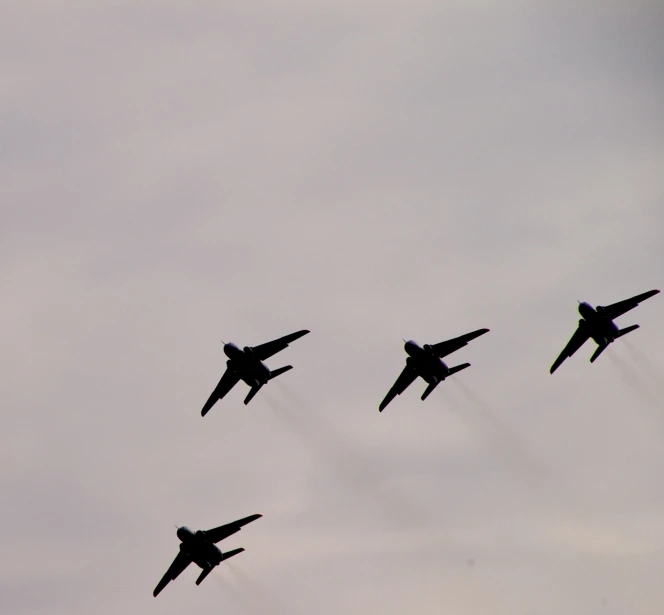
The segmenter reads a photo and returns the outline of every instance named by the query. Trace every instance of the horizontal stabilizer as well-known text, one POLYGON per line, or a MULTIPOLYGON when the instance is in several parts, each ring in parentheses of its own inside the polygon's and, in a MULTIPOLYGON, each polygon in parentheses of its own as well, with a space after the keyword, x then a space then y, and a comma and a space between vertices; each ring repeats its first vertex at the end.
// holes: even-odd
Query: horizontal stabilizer
POLYGON ((605 345, 599 345, 590 359, 590 362, 593 363, 607 347, 606 343, 605 345))
POLYGON ((469 363, 465 363, 463 364, 449 368, 449 375, 452 375, 458 372, 471 366, 471 364, 469 363))
POLYGON ((211 566, 210 568, 204 569, 199 576, 195 582, 197 586, 201 583, 212 570, 213 569, 211 566))
POLYGON ((272 379, 292 369, 294 367, 290 365, 288 365, 277 369, 270 372, 269 379, 272 379))
POLYGON ((244 401, 244 404, 247 405, 260 389, 261 389, 262 385, 259 385, 259 386, 251 388, 247 396, 244 401))
POLYGON ((640 326, 637 324, 630 326, 620 330, 616 336, 616 338, 621 337, 639 328, 639 327, 640 326))
POLYGON ((238 548, 227 552, 222 553, 222 561, 224 561, 244 551, 246 549, 242 548, 238 548))
POLYGON ((438 381, 437 381, 428 385, 428 386, 423 394, 421 398, 422 401, 424 401, 436 387, 438 385, 438 381))

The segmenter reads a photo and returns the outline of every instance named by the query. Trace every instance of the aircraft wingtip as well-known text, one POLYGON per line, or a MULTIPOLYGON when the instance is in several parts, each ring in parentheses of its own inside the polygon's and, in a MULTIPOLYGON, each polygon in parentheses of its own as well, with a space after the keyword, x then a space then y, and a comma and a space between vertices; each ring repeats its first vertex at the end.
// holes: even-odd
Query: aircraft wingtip
POLYGON ((251 515, 245 519, 246 524, 247 523, 257 520, 263 516, 262 514, 258 513, 251 515))

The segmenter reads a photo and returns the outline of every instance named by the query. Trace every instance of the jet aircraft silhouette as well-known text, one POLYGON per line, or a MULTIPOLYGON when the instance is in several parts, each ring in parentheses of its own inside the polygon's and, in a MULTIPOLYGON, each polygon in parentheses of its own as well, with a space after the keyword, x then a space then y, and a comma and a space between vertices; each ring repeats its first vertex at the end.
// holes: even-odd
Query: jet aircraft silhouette
POLYGON ((241 379, 251 388, 243 403, 248 404, 262 386, 272 379, 293 368, 290 364, 272 371, 262 362, 287 347, 290 343, 307 334, 309 330, 302 330, 254 347, 245 346, 242 350, 232 343, 224 344, 224 352, 228 356, 227 367, 219 382, 202 409, 201 413, 204 417, 217 401, 223 398, 241 379))
POLYGON ((620 330, 612 320, 636 307, 641 302, 659 293, 659 290, 652 290, 636 296, 610 305, 593 307, 586 302, 581 302, 578 308, 581 318, 576 330, 566 346, 550 368, 550 373, 553 374, 556 370, 567 358, 572 356, 588 339, 592 338, 598 345, 590 360, 592 364, 607 347, 611 343, 616 339, 639 328, 638 323, 620 330))
POLYGON ((379 406, 381 412, 396 396, 402 394, 415 380, 419 375, 429 384, 420 399, 425 400, 436 387, 441 382, 450 376, 470 366, 470 362, 450 368, 440 359, 467 345, 468 342, 490 331, 485 328, 433 345, 426 344, 422 347, 412 340, 406 342, 404 348, 408 355, 405 367, 379 406))
POLYGON ((154 590, 153 596, 157 596, 169 582, 176 579, 192 562, 197 564, 203 570, 196 581, 196 586, 200 584, 213 568, 222 562, 244 551, 241 547, 224 553, 214 544, 241 530, 243 526, 261 517, 261 514, 255 514, 245 518, 205 531, 198 530, 194 533, 184 526, 177 529, 177 535, 180 540, 179 551, 171 565, 154 590))

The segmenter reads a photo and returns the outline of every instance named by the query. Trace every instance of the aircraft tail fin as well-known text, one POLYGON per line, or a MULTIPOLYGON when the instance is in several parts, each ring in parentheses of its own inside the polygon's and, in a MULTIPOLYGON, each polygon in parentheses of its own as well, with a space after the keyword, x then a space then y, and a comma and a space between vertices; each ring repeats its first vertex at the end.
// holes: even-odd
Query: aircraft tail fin
POLYGON ((620 330, 616 336, 616 338, 621 337, 639 328, 639 327, 640 326, 637 324, 630 326, 620 330))
POLYGON ((607 344, 602 345, 598 346, 594 353, 590 359, 590 362, 593 363, 607 347, 607 344))
POLYGON ((436 387, 438 384, 438 382, 435 382, 428 385, 421 398, 422 401, 424 401, 436 387))
POLYGON ((449 375, 452 375, 458 372, 471 366, 471 364, 469 363, 465 363, 463 364, 449 368, 449 375))
POLYGON ((205 579, 208 574, 212 571, 213 567, 210 567, 203 570, 195 582, 197 586, 205 579))
POLYGON ((244 401, 244 403, 246 406, 261 388, 262 384, 256 387, 252 387, 249 392, 244 401))
POLYGON ((242 548, 238 548, 227 552, 222 553, 222 561, 224 561, 244 551, 246 549, 242 548))
POLYGON ((290 365, 288 365, 271 371, 269 377, 271 379, 275 378, 280 375, 292 369, 294 367, 290 365))

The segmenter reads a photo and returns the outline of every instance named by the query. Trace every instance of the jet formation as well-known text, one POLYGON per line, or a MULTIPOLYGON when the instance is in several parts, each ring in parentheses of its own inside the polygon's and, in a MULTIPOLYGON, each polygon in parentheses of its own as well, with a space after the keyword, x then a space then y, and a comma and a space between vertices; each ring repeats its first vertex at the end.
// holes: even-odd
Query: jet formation
POLYGON ((592 338, 598 346, 589 361, 593 363, 608 346, 617 339, 639 328, 638 324, 619 329, 612 320, 638 306, 643 301, 659 293, 659 290, 652 290, 633 297, 610 305, 593 308, 588 302, 579 302, 578 311, 582 317, 575 332, 561 353, 550 368, 550 373, 553 374, 567 358, 571 357, 585 342, 592 338))
POLYGON ((171 565, 153 591, 153 596, 157 596, 169 582, 175 580, 192 562, 199 566, 202 571, 196 581, 196 586, 200 584, 216 566, 230 558, 244 551, 242 547, 224 553, 217 547, 216 543, 240 531, 243 526, 261 517, 261 514, 255 514, 244 518, 206 531, 200 530, 193 532, 186 527, 179 527, 176 532, 180 542, 179 551, 171 565))
MULTIPOLYGON (((263 386, 276 377, 293 368, 290 364, 271 371, 263 362, 287 347, 292 342, 309 333, 309 330, 301 330, 255 347, 246 346, 242 349, 231 343, 224 343, 224 352, 228 358, 224 374, 200 412, 204 417, 218 400, 222 399, 241 379, 251 388, 243 403, 247 405, 263 386)), ((486 327, 437 344, 426 344, 421 347, 414 341, 405 341, 406 364, 401 373, 379 406, 380 413, 398 395, 402 394, 419 376, 428 384, 420 399, 425 400, 442 381, 470 366, 469 362, 450 367, 441 359, 467 345, 471 341, 490 331, 486 327)), ((174 580, 193 562, 203 570, 195 582, 197 586, 222 562, 244 551, 241 547, 223 553, 215 544, 236 533, 245 525, 261 517, 259 513, 244 518, 209 530, 193 532, 184 526, 177 528, 177 536, 180 541, 179 552, 153 592, 155 598, 170 581, 174 580)), ((582 317, 573 336, 550 368, 551 375, 588 340, 592 338, 598 346, 589 360, 592 364, 608 346, 617 339, 640 327, 636 324, 620 329, 612 320, 634 308, 641 302, 659 293, 659 290, 653 290, 610 305, 593 307, 589 303, 580 302, 578 310, 582 317)))

